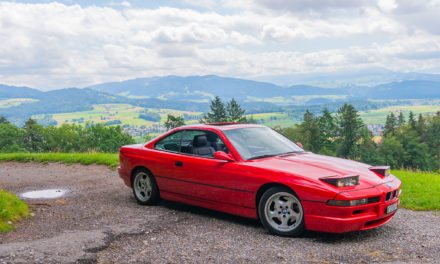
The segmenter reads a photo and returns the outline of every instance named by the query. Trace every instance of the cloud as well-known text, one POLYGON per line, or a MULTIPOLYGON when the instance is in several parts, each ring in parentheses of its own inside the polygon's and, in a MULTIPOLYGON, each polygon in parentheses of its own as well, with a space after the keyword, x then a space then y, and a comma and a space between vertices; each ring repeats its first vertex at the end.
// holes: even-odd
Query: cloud
POLYGON ((216 74, 226 76, 249 78, 294 74, 307 74, 317 72, 335 72, 366 67, 379 67, 392 70, 434 72, 439 69, 440 40, 439 1, 429 1, 423 6, 414 6, 412 1, 379 0, 375 1, 340 0, 324 1, 211 0, 202 2, 204 10, 193 9, 194 1, 187 6, 165 6, 157 8, 135 7, 124 1, 105 6, 94 6, 68 5, 57 3, 29 4, 13 2, 0 2, 0 82, 49 89, 75 86, 82 87, 95 83, 158 75, 189 75, 216 74))
POLYGON ((255 0, 256 4, 268 9, 296 12, 312 11, 317 12, 333 9, 348 9, 357 8, 366 4, 369 1, 361 0, 299 0, 255 0))

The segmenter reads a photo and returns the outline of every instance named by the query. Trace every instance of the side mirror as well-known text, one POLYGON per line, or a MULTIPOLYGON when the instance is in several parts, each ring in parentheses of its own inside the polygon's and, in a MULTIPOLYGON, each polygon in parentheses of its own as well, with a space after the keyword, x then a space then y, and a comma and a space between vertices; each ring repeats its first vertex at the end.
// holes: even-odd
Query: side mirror
POLYGON ((296 143, 296 144, 303 149, 304 149, 302 144, 299 142, 296 143))
POLYGON ((218 151, 214 153, 214 158, 220 160, 229 161, 227 162, 231 161, 235 161, 234 160, 231 155, 226 153, 222 151, 218 151))

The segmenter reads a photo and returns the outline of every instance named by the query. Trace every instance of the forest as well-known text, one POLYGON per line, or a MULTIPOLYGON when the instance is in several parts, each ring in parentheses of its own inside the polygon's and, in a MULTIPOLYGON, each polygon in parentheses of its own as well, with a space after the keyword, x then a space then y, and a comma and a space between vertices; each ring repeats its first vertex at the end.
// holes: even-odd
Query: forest
MULTIPOLYGON (((333 115, 326 107, 317 114, 306 109, 302 123, 292 127, 274 128, 294 142, 301 142, 305 150, 321 154, 351 159, 373 165, 389 165, 393 168, 398 169, 402 168, 426 171, 439 171, 440 165, 440 112, 433 115, 421 115, 415 116, 411 111, 407 121, 401 112, 397 116, 392 113, 388 114, 382 137, 376 137, 369 131, 361 119, 357 110, 353 105, 345 103, 333 115)), ((64 152, 68 153, 77 152, 97 152, 116 153, 121 146, 136 143, 130 135, 123 133, 121 126, 64 124, 58 127, 54 126, 43 126, 32 119, 28 120, 22 128, 13 125, 5 117, 0 117, 0 152, 6 153, 17 152, 64 152)), ((204 123, 226 122, 253 123, 253 118, 247 119, 243 116, 245 112, 234 99, 224 104, 218 96, 211 101, 210 109, 199 122, 204 123)), ((166 126, 168 130, 184 124, 184 117, 168 115, 166 126)))
POLYGON ((21 152, 30 152, 34 153, 49 152, 63 152, 67 153, 76 152, 95 152, 116 153, 122 145, 132 144, 136 143, 130 135, 123 133, 121 126, 112 126, 96 125, 84 126, 72 124, 64 124, 59 127, 53 126, 44 127, 32 119, 28 119, 22 129, 10 123, 5 117, 0 117, 0 152, 4 153, 21 152))
POLYGON ((373 165, 389 165, 393 168, 398 169, 402 168, 429 171, 438 171, 440 167, 440 112, 434 115, 420 115, 416 117, 411 111, 407 121, 401 112, 397 117, 392 113, 388 114, 382 137, 374 137, 364 124, 355 108, 349 104, 345 104, 333 115, 325 108, 320 116, 314 116, 310 111, 306 111, 303 122, 295 127, 279 128, 277 130, 295 142, 301 142, 306 150, 321 154, 341 157, 359 161, 373 165))

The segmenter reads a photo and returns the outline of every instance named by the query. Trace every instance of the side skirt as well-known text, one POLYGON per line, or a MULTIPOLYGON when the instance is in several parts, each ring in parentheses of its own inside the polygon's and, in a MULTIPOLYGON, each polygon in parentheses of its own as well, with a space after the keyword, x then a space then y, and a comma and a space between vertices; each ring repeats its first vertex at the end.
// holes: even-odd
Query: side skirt
POLYGON ((160 195, 162 199, 183 203, 201 207, 214 210, 236 215, 244 217, 249 218, 257 219, 257 215, 256 208, 251 208, 238 206, 234 205, 230 205, 222 203, 204 200, 192 197, 184 196, 174 193, 161 190, 160 195))

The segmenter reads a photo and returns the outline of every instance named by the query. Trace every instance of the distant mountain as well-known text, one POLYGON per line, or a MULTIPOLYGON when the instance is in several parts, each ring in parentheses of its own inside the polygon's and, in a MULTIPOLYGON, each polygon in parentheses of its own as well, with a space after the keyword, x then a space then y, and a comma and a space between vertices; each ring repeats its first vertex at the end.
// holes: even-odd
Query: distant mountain
POLYGON ((369 93, 369 98, 374 99, 413 99, 436 98, 440 98, 440 82, 417 80, 408 80, 406 81, 396 82, 375 86, 369 93))
POLYGON ((0 84, 0 98, 37 98, 43 94, 44 93, 38 90, 26 87, 11 86, 5 85, 0 84))
POLYGON ((295 83, 300 83, 308 85, 329 88, 349 86, 365 86, 372 87, 383 84, 408 80, 420 80, 440 82, 440 74, 432 74, 412 72, 407 73, 391 71, 387 69, 378 67, 371 67, 373 68, 346 70, 334 73, 335 72, 326 72, 303 74, 293 74, 277 76, 263 76, 256 78, 256 80, 273 83, 279 85, 283 85, 295 83))
POLYGON ((223 98, 234 98, 244 100, 250 97, 265 98, 284 96, 307 95, 327 95, 344 94, 347 92, 342 89, 329 89, 303 85, 297 85, 289 87, 283 87, 269 83, 242 79, 214 76, 216 75, 208 75, 204 76, 191 76, 187 77, 173 76, 146 78, 142 78, 120 82, 105 83, 88 87, 86 88, 108 92, 119 95, 130 96, 142 96, 157 97, 175 100, 193 100, 210 99, 214 96, 219 96, 223 98))

